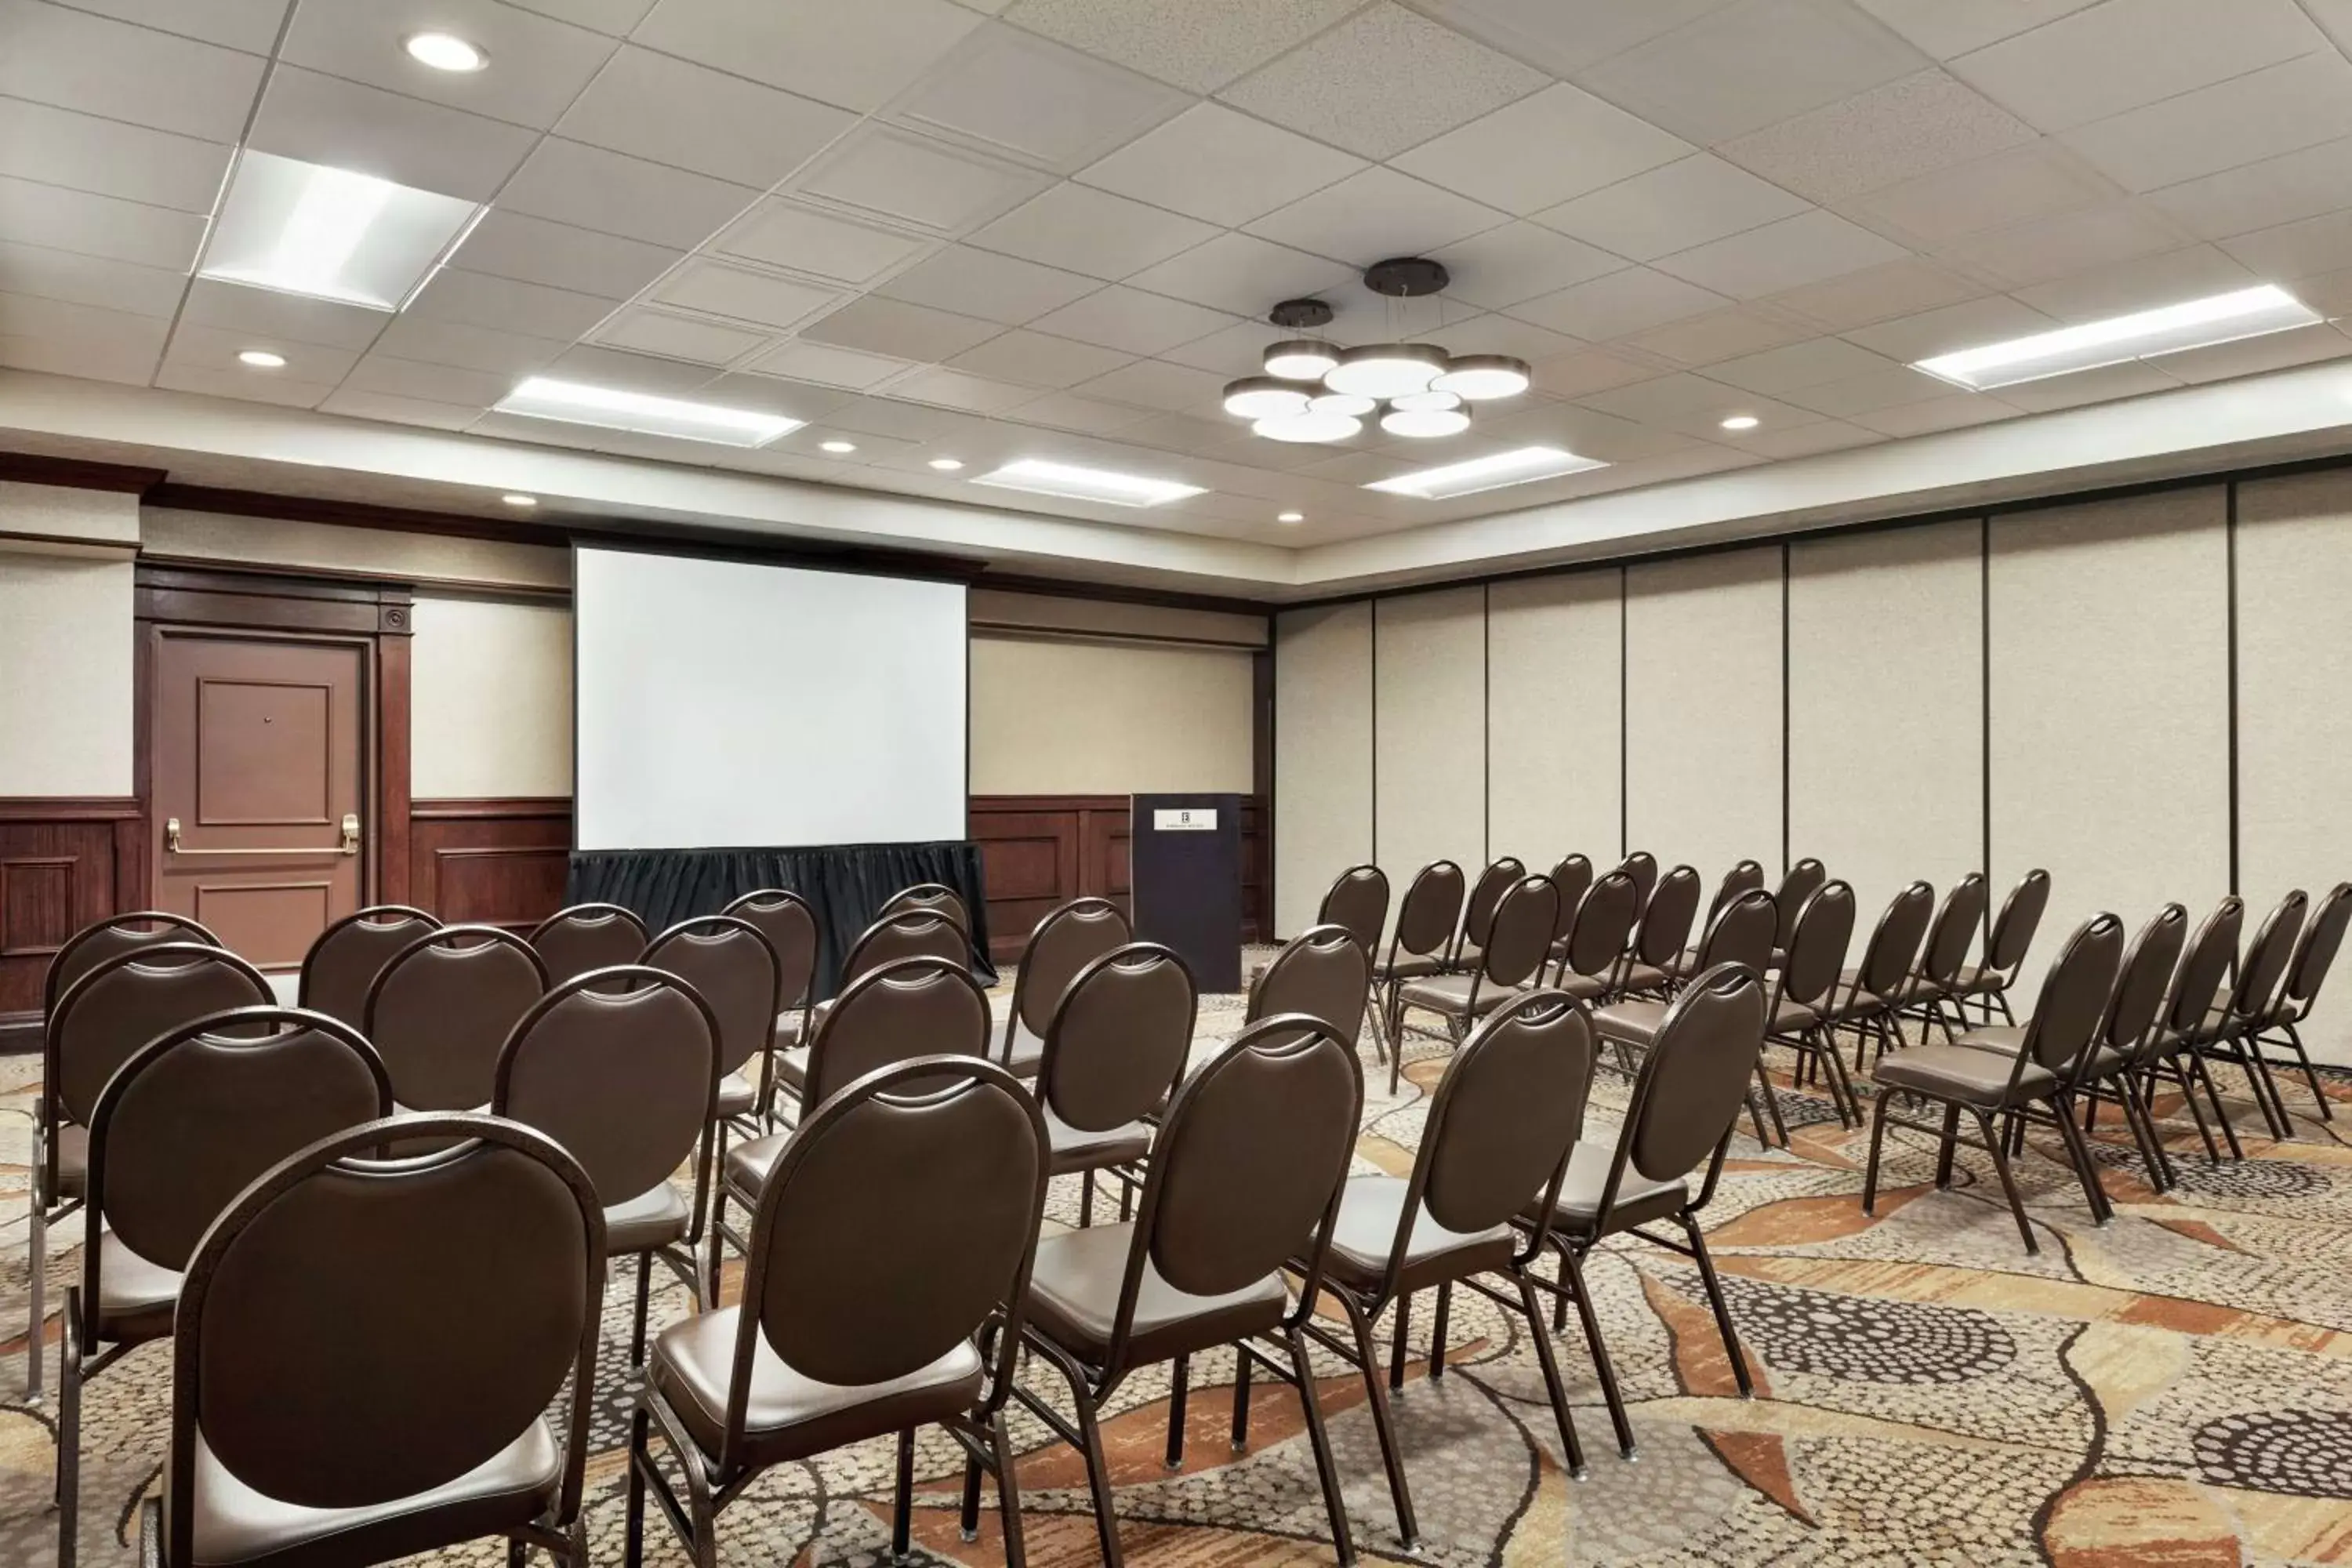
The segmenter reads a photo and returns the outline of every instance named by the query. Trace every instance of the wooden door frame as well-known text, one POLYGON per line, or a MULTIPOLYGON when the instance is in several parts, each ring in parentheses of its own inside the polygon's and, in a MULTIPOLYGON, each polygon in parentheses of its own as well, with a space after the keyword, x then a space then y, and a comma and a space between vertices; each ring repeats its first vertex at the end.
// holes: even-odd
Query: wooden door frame
POLYGON ((164 635, 259 640, 359 648, 363 664, 360 777, 370 848, 362 859, 360 904, 407 901, 410 856, 411 593, 405 584, 140 563, 134 576, 134 787, 142 834, 133 908, 152 901, 159 858, 153 805, 152 758, 156 658, 164 635))

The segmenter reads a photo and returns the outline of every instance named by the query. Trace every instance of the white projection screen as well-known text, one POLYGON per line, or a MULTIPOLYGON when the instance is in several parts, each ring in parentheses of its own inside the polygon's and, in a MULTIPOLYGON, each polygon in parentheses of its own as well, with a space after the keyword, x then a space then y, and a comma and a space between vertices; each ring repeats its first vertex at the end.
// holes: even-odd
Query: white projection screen
POLYGON ((574 551, 576 752, 575 842, 580 850, 833 846, 963 839, 967 829, 967 608, 963 584, 582 546, 574 551))

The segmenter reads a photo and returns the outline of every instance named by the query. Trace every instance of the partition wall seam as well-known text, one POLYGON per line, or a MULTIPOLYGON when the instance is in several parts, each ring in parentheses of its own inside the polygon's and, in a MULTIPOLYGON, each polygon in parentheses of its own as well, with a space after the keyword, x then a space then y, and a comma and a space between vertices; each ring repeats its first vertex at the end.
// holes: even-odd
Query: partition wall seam
POLYGON ((1368 637, 1369 657, 1367 662, 1368 689, 1369 778, 1369 802, 1368 828, 1370 842, 1367 860, 1377 865, 1381 860, 1379 829, 1378 708, 1379 672, 1378 634, 1379 601, 1375 599, 1368 608, 1368 637))
MULTIPOLYGON (((1989 511, 1979 517, 1980 598, 1980 704, 1979 760, 1982 872, 1990 887, 1993 878, 1991 858, 1992 825, 1992 776, 1990 754, 1991 710, 1990 595, 1990 550, 1992 516, 1989 511)), ((1988 933, 1990 912, 1988 905, 1988 933)))
POLYGON ((2224 521, 2226 608, 2225 612, 2227 689, 2228 816, 2229 889, 2233 896, 2241 893, 2240 760, 2239 752, 2240 637, 2237 552, 2239 522, 2239 483, 2234 478, 2226 484, 2224 521))
POLYGON ((1790 609, 1792 558, 1791 543, 1785 538, 1780 544, 1782 600, 1780 624, 1781 677, 1780 693, 1782 710, 1780 731, 1781 838, 1783 875, 1791 860, 1791 797, 1790 745, 1792 698, 1791 690, 1790 609))
POLYGON ((1492 725, 1491 700, 1491 584, 1482 584, 1481 629, 1482 633, 1481 677, 1482 680, 1482 736, 1480 751, 1482 768, 1482 858, 1488 862, 1492 862, 1491 770, 1492 725))
POLYGON ((1630 567, 1619 565, 1620 581, 1620 796, 1621 860, 1630 853, 1629 758, 1630 725, 1628 706, 1629 691, 1629 629, 1630 567))

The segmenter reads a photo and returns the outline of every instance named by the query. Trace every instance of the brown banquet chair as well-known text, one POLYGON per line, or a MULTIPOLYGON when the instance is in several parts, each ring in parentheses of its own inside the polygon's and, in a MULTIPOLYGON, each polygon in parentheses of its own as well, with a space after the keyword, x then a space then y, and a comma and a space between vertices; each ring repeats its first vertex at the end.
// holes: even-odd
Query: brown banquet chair
POLYGON ((1370 971, 1369 960, 1345 926, 1328 925, 1311 928, 1286 943, 1254 980, 1244 1005, 1244 1026, 1277 1014, 1303 1014, 1325 1023, 1352 1045, 1362 1032, 1370 971))
POLYGON ((1775 944, 1776 954, 1785 953, 1791 940, 1799 915, 1808 900, 1829 881, 1822 861, 1808 857, 1800 859, 1789 867, 1774 895, 1780 920, 1780 927, 1775 944))
MULTIPOLYGON (((1377 962, 1386 928, 1390 900, 1389 879, 1377 866, 1363 863, 1342 871, 1323 895, 1314 923, 1318 926, 1335 923, 1349 930, 1365 950, 1369 961, 1377 962)), ((1376 1058, 1385 1055, 1386 1044, 1381 1026, 1381 1010, 1375 997, 1369 1002, 1376 1058)))
POLYGON ((1679 978, 1678 968, 1696 921, 1701 883, 1697 872, 1687 865, 1677 865, 1656 882, 1644 902, 1628 949, 1629 958, 1616 989, 1628 994, 1664 994, 1679 978))
POLYGON ((383 1058, 399 1110, 478 1111, 491 1103, 500 1050, 515 1025, 547 990, 543 962, 526 940, 504 929, 484 925, 452 925, 423 934, 390 960, 371 984, 363 1007, 362 1030, 383 1058))
MULTIPOLYGON (((762 889, 743 894, 729 903, 720 912, 748 921, 766 938, 779 965, 780 1008, 776 1037, 784 1045, 798 1044, 805 1038, 809 1026, 808 1012, 813 1001, 820 935, 813 910, 799 895, 780 889, 762 889)), ((763 1100, 763 1110, 772 1107, 772 1094, 763 1100)))
POLYGON ((2299 1067, 2314 1098, 2315 1110, 2323 1121, 2332 1120, 2332 1110, 2299 1032, 2299 1026, 2307 1021, 2321 988, 2342 944, 2347 923, 2352 923, 2352 881, 2338 882, 2321 900, 2297 941, 2279 996, 2267 1016, 2247 1040, 2246 1048, 2258 1053, 2264 1045, 2282 1046, 2293 1056, 2265 1058, 2266 1063, 2283 1069, 2299 1067))
MULTIPOLYGON (((2182 905, 2168 903, 2138 931, 2125 954, 2114 993, 2092 1048, 2083 1058, 2072 1088, 2084 1102, 2086 1132, 2101 1101, 2113 1099, 2120 1107, 2152 1186, 2160 1193, 2176 1184, 2176 1174, 2139 1089, 2147 1058, 2155 1042, 2158 1023, 2186 942, 2188 916, 2182 905)), ((1974 1032, 1980 1037, 2004 1033, 1988 1028, 1974 1032)))
POLYGON ((677 975, 706 1003, 720 1026, 720 1076, 715 1109, 718 1139, 713 1160, 724 1162, 730 1129, 751 1137, 766 1131, 766 1111, 772 1107, 778 1066, 775 1040, 782 980, 777 955, 755 925, 736 916, 701 916, 677 922, 650 941, 636 963, 677 975), (760 1064, 761 1082, 755 1086, 744 1074, 755 1060, 760 1064))
POLYGON ((1466 973, 1476 971, 1484 945, 1488 941, 1495 912, 1505 894, 1527 875, 1525 867, 1517 858, 1508 856, 1497 858, 1486 867, 1472 888, 1462 915, 1461 926, 1447 957, 1447 971, 1466 973))
POLYGON ((299 974, 298 1005, 359 1027, 363 1023, 366 994, 376 975, 392 958, 419 938, 441 928, 441 921, 425 910, 404 905, 380 905, 365 908, 330 924, 308 948, 299 974))
POLYGON ((898 913, 927 911, 943 914, 968 934, 971 929, 970 911, 961 894, 944 884, 922 882, 902 889, 885 902, 877 912, 877 920, 898 913))
MULTIPOLYGON (((1173 1093, 1189 1059, 1197 1012, 1197 987, 1188 968, 1175 952, 1156 943, 1129 943, 1093 959, 1065 988, 1047 1025, 1036 1085, 1049 1141, 1051 1174, 1081 1176, 1080 1226, 1091 1226, 1097 1173, 1131 1167, 1148 1156, 1153 1137, 1150 1120, 1173 1093)), ((1121 1174, 1120 1219, 1130 1217, 1129 1180, 1121 1174)))
POLYGON ((1641 891, 1633 875, 1621 866, 1593 881, 1580 902, 1564 937, 1554 945, 1557 958, 1551 986, 1589 1004, 1603 999, 1616 991, 1641 910, 1641 891))
MULTIPOLYGON (((1766 973, 1777 925, 1777 910, 1770 896, 1759 887, 1741 893, 1714 915, 1696 952, 1695 975, 1727 963, 1739 963, 1760 974, 1766 973)), ((1592 1022, 1599 1039, 1612 1047, 1630 1078, 1633 1057, 1648 1052, 1663 1025, 1671 1002, 1666 997, 1622 997, 1593 1008, 1592 1022)), ((1748 1104, 1759 1143, 1768 1142, 1761 1115, 1752 1096, 1748 1104)), ((1781 1143, 1787 1142, 1785 1126, 1779 1123, 1777 1104, 1773 1109, 1781 1143)), ((1769 1096, 1770 1085, 1764 1081, 1759 1051, 1759 1085, 1769 1096)), ((1774 976, 1770 989, 1778 995, 1779 977, 1774 976)))
MULTIPOLYGON (((1449 1040, 1458 1047, 1480 1018, 1498 1008, 1540 979, 1556 924, 1559 892, 1547 877, 1526 877, 1506 891, 1496 909, 1476 972, 1450 973, 1405 982, 1400 994, 1400 1011, 1415 1008, 1437 1014, 1444 1021, 1449 1040)), ((1396 1093, 1399 1065, 1392 1062, 1391 1093, 1396 1093)))
POLYGON ((220 947, 216 934, 195 920, 172 912, 150 910, 110 916, 81 928, 57 950, 44 973, 41 1013, 45 1020, 54 1010, 57 1003, 72 983, 101 962, 134 949, 166 942, 220 947))
MULTIPOLYGON (((2253 1040, 2275 1006, 2309 907, 2308 895, 2299 889, 2288 892, 2264 919, 2248 946, 2232 984, 2214 999, 2204 1018, 2192 1027, 2189 1039, 2202 1058, 2238 1066, 2245 1074, 2251 1093, 2273 1139, 2290 1139, 2294 1130, 2263 1056, 2253 1040)), ((2213 1102, 2217 1116, 2229 1127, 2229 1117, 2218 1098, 2213 1102)))
POLYGON ((642 920, 632 910, 612 903, 586 903, 568 907, 549 917, 531 931, 527 938, 546 966, 550 985, 560 984, 591 970, 634 963, 647 944, 647 931, 642 920))
POLYGON ((1415 876, 1400 904, 1396 921, 1389 939, 1385 956, 1377 958, 1371 973, 1379 1005, 1374 1010, 1392 1057, 1402 1047, 1395 1005, 1397 989, 1403 981, 1441 973, 1446 967, 1449 950, 1461 917, 1465 881, 1459 865, 1441 859, 1423 867, 1415 876))
POLYGON ((1903 1043, 1898 1014, 1912 991, 1916 966, 1935 910, 1934 891, 1927 882, 1915 880, 1896 893, 1874 927, 1859 964, 1842 970, 1826 1005, 1821 1009, 1825 1031, 1832 1040, 1840 1029, 1852 1029, 1855 1038, 1854 1068, 1862 1069, 1865 1054, 1874 1042, 1878 1054, 1903 1043))
POLYGON ((1133 938, 1128 918, 1108 900, 1089 896, 1073 900, 1046 913, 1034 928, 1016 967, 1011 1001, 995 1058, 1021 1078, 1035 1077, 1043 1058, 1045 1032, 1066 990, 1079 973, 1098 958, 1127 944, 1133 938))
POLYGON ((1988 932, 1983 956, 1978 964, 1964 969, 1958 979, 1955 996, 1977 1002, 1985 1024, 1992 1023, 1994 1008, 1998 1007, 2004 1021, 2013 1026, 2017 1021, 2008 1000, 2047 906, 2052 886, 2048 871, 2037 868, 2027 872, 2011 890, 1988 932))
POLYGON ((2168 1083, 2179 1090, 2210 1162, 2218 1163, 2221 1155, 2197 1097, 2200 1087, 2219 1119, 2232 1159, 2242 1159, 2242 1151, 2203 1055, 2195 1048, 2194 1038, 2236 959, 2238 940, 2243 920, 2243 901, 2233 895, 2223 897, 2190 939, 2166 993, 2149 1042, 2140 1053, 2141 1089, 2153 1115, 2153 1094, 2158 1086, 2168 1083))
POLYGON ((257 1179, 207 1231, 189 1267, 173 1326, 170 1445, 159 1496, 142 1505, 142 1562, 154 1568, 355 1568, 494 1535, 507 1538, 510 1564, 530 1545, 586 1568, 582 1502, 604 1273, 601 1213, 585 1173, 544 1133, 486 1115, 427 1114, 370 1121, 309 1146, 257 1179), (386 1142, 436 1145, 430 1154, 385 1161, 375 1157, 386 1142), (568 1385, 560 1439, 545 1417, 568 1385))
MULTIPOLYGON (((1824 1015, 1833 999, 1855 920, 1856 908, 1852 888, 1841 879, 1830 879, 1809 894, 1796 914, 1783 960, 1775 972, 1768 1011, 1766 1044, 1787 1047, 1798 1058, 1795 1077, 1801 1080, 1810 1071, 1821 1073, 1842 1127, 1859 1125, 1860 1107, 1824 1015)), ((1788 1134, 1777 1091, 1767 1075, 1759 1074, 1759 1082, 1781 1143, 1787 1145, 1788 1134)))
POLYGON ((1937 906, 1920 951, 1915 973, 1904 989, 1897 1010, 1897 1018, 1916 1018, 1925 1027, 1934 1026, 1952 1040, 1968 1026, 1958 1005, 1960 978, 1970 948, 1985 921, 1989 895, 1983 875, 1971 871, 1952 886, 1937 906), (1952 1003, 1955 1018, 1947 1018, 1944 1005, 1952 1003))

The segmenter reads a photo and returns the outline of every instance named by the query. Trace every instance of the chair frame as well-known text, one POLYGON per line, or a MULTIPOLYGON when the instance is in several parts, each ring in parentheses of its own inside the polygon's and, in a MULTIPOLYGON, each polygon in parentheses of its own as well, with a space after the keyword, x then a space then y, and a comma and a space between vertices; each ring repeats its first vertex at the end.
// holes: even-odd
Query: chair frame
MULTIPOLYGON (((1401 1019, 1409 1008, 1435 1014, 1444 1020, 1447 1043, 1457 1049, 1479 1022, 1481 992, 1514 992, 1540 984, 1543 973, 1549 965, 1550 931, 1557 927, 1558 889, 1547 874, 1525 874, 1498 897, 1487 922, 1488 941, 1480 946, 1478 967, 1469 972, 1471 986, 1460 1009, 1436 1007, 1406 995, 1413 982, 1405 982, 1399 991, 1398 1014, 1401 1019), (1548 891, 1555 900, 1543 934, 1525 969, 1515 975, 1497 974, 1493 956, 1493 936, 1508 907, 1548 891)), ((1391 1063, 1390 1095, 1397 1094, 1402 1063, 1402 1051, 1391 1063)))
MULTIPOLYGON (((1196 977, 1180 954, 1160 943, 1130 942, 1087 963, 1071 980, 1049 1021, 1035 1083, 1035 1097, 1042 1107, 1050 1107, 1054 1069, 1065 1047, 1061 1042, 1062 1021, 1071 998, 1094 973, 1116 963, 1130 963, 1146 954, 1178 966, 1192 994, 1192 1010, 1186 1030, 1188 1043, 1197 1024, 1199 994, 1196 977)), ((1108 1172, 1119 1187, 1119 1219, 1122 1224, 1131 1217, 1133 1199, 1149 1157, 1135 1163, 1115 1161, 1058 1171, 1057 1174, 1077 1173, 1081 1178, 1080 1228, 1090 1228, 1098 1173, 1108 1172)), ((1165 1106, 1181 1083, 1189 1062, 1189 1043, 1186 1057, 1179 1061, 1160 1103, 1165 1106)), ((1147 1120, 1158 1112, 1147 1112, 1147 1120)))
MULTIPOLYGON (((1133 942, 1131 919, 1110 900, 1094 895, 1083 895, 1062 903, 1041 917, 1024 943, 1022 961, 1016 964, 1013 994, 1001 1037, 991 1040, 997 1052, 992 1059, 1012 1067, 1013 1048, 1020 1033, 1033 968, 1027 957, 1055 923, 1082 915, 1109 914, 1118 918, 1125 932, 1119 946, 1133 942)), ((1061 1000, 1056 998, 1053 1012, 1057 1015, 1061 1000)), ((1080 972, 1091 967, 1095 961, 1089 960, 1080 972)), ((1070 984, 1075 984, 1077 975, 1074 973, 1070 984)))
POLYGON ((2293 1056, 2263 1056, 2263 1068, 2301 1069, 2321 1121, 2333 1121, 2332 1110, 2297 1027, 2308 1019, 2341 942, 2344 920, 2352 919, 2352 880, 2336 883, 2312 909, 2299 935, 2281 988, 2281 1000, 2246 1042, 2246 1049, 2258 1055, 2264 1045, 2283 1047, 2293 1056), (2317 973, 2309 975, 2307 989, 2297 991, 2312 963, 2311 950, 2329 922, 2335 922, 2334 943, 2317 962, 2317 973))
POLYGON ((1801 1084, 1810 1069, 1819 1072, 1843 1130, 1860 1125, 1863 1119, 1856 1095, 1826 1017, 1840 982, 1833 973, 1829 984, 1812 999, 1795 1001, 1816 1013, 1813 1021, 1793 1030, 1782 1030, 1778 1024, 1781 1003, 1788 999, 1789 972, 1807 920, 1819 902, 1836 889, 1851 905, 1854 901, 1852 888, 1841 879, 1830 878, 1805 896, 1790 928, 1789 942, 1773 973, 1768 996, 1765 1036, 1757 1077, 1782 1146, 1789 1147, 1789 1135, 1776 1089, 1764 1065, 1765 1053, 1775 1044, 1788 1047, 1799 1058, 1791 1082, 1801 1084))
POLYGON ((1469 888, 1457 929, 1447 950, 1444 967, 1450 973, 1467 973, 1478 963, 1478 955, 1490 937, 1494 916, 1504 896, 1528 875, 1523 863, 1515 857, 1504 856, 1491 861, 1469 888))
POLYGON ((1397 907, 1397 918, 1389 936, 1387 956, 1372 964, 1374 994, 1379 1003, 1373 1013, 1381 1022, 1374 1027, 1386 1033, 1391 1057, 1402 1051, 1402 1024, 1396 1000, 1402 977, 1396 973, 1400 956, 1432 964, 1431 973, 1444 973, 1449 965, 1451 948, 1467 895, 1467 879, 1457 863, 1443 859, 1428 863, 1416 873, 1397 907), (1403 945, 1403 932, 1409 918, 1417 910, 1417 896, 1423 901, 1439 895, 1434 892, 1423 894, 1424 886, 1435 888, 1449 874, 1454 885, 1451 910, 1445 914, 1444 933, 1427 950, 1412 949, 1403 945))
POLYGON ((1955 999, 1956 1006, 1969 997, 1978 1001, 1984 1023, 1993 1023, 1993 1008, 1999 1006, 2003 1022, 2014 1026, 2017 1021, 2007 996, 2021 973, 2042 919, 2046 918, 2050 876, 2045 868, 2035 867, 2025 872, 2004 898, 1997 916, 1992 914, 1990 901, 1982 962, 1955 999), (1992 962, 2012 921, 2024 918, 2020 901, 2026 897, 2028 887, 2039 883, 2040 907, 2031 915, 2033 924, 2010 963, 1995 968, 1992 962), (1997 975, 1997 984, 1985 984, 1997 975))
MULTIPOLYGON (((798 1014, 792 1033, 792 1044, 802 1043, 808 1035, 818 968, 817 951, 824 938, 813 907, 803 896, 785 889, 769 888, 751 890, 734 898, 719 912, 723 915, 743 920, 768 935, 758 921, 742 911, 754 900, 781 900, 800 909, 810 923, 813 937, 809 972, 796 996, 788 994, 782 955, 771 938, 770 948, 779 963, 779 1020, 786 1014, 798 1014)), ((773 1089, 764 1085, 765 1092, 759 1110, 763 1121, 772 1127, 773 1089)))
POLYGON ((626 906, 605 901, 591 901, 565 906, 537 923, 524 939, 538 952, 542 934, 561 921, 585 914, 596 914, 607 919, 616 916, 622 917, 626 925, 634 928, 637 937, 636 951, 641 953, 653 938, 642 917, 626 906))
POLYGON ((444 923, 436 916, 423 909, 404 904, 390 903, 367 906, 328 924, 306 950, 299 973, 297 1006, 315 1010, 312 1002, 312 978, 314 960, 330 939, 349 927, 379 921, 382 917, 398 915, 404 921, 423 921, 430 930, 443 929, 444 923))
MULTIPOLYGON (((2264 1055, 2254 1042, 2267 1020, 2293 967, 2294 953, 2309 916, 2310 900, 2299 888, 2287 893, 2266 915, 2246 948, 2218 1025, 2200 1024, 2194 1037, 2194 1047, 2200 1058, 2239 1066, 2272 1138, 2283 1142, 2293 1138, 2293 1126, 2264 1055), (2280 943, 2286 949, 2265 984, 2257 982, 2280 943)), ((2216 1098, 2215 1111, 2228 1126, 2228 1118, 2216 1098)))
MULTIPOLYGON (((2226 1111, 2204 1056, 2190 1044, 2190 1034, 2200 1021, 2212 995, 2193 996, 2188 988, 2204 978, 2197 973, 2199 957, 2209 942, 2226 942, 2226 957, 2215 964, 2210 979, 2221 983, 2228 964, 2236 961, 2238 933, 2242 931, 2244 904, 2236 895, 2225 895, 2191 935, 2162 1004, 2151 1039, 2141 1055, 2139 1090, 2152 1120, 2154 1097, 2158 1084, 2168 1080, 2179 1089, 2210 1163, 2219 1164, 2221 1155, 2196 1094, 2200 1086, 2221 1128, 2231 1160, 2243 1159, 2243 1150, 2226 1111)), ((2168 1183, 2174 1174, 2166 1155, 2163 1173, 2168 1183)), ((2156 1146, 2160 1155, 2166 1154, 2160 1140, 2156 1146)))
MULTIPOLYGON (((363 999, 362 1030, 373 1045, 378 1031, 374 1027, 374 1013, 388 977, 395 973, 404 961, 423 949, 453 937, 477 939, 479 942, 512 948, 528 957, 538 975, 541 998, 549 989, 549 975, 544 961, 525 938, 503 927, 484 923, 445 924, 416 938, 388 959, 373 979, 363 999)), ((435 1114, 455 1113, 457 1109, 478 1112, 479 1107, 445 1109, 402 1106, 402 1113, 417 1112, 435 1114)), ((490 1066, 495 1079, 496 1058, 490 1066)))
MULTIPOLYGON (((1367 952, 1368 971, 1376 973, 1381 931, 1386 927, 1391 890, 1386 873, 1376 865, 1366 861, 1346 868, 1335 879, 1319 901, 1314 925, 1348 924, 1333 916, 1332 906, 1347 892, 1369 879, 1378 879, 1381 917, 1368 943, 1360 943, 1367 952)), ((1368 991, 1367 1020, 1370 1024, 1376 1061, 1385 1059, 1386 1050, 1378 983, 1375 979, 1368 991)))

